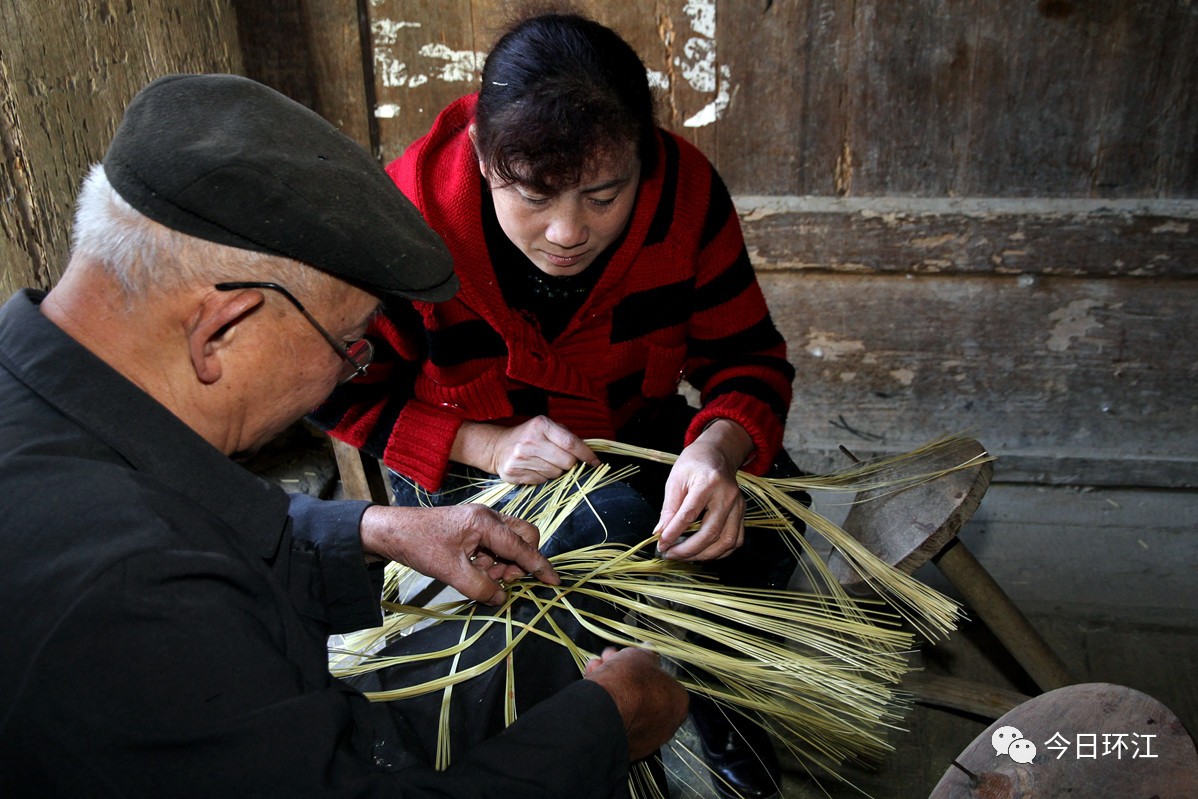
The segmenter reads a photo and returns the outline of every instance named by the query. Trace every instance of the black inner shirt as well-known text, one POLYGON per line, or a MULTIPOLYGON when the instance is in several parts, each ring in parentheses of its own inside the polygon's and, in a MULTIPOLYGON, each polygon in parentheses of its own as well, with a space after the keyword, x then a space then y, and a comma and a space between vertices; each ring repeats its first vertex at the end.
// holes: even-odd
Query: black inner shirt
POLYGON ((562 332, 593 290, 611 257, 623 240, 623 233, 581 273, 570 276, 550 276, 542 272, 508 238, 499 225, 489 187, 483 180, 482 191, 482 222, 487 248, 504 298, 508 305, 523 312, 536 321, 546 341, 553 341, 562 332))

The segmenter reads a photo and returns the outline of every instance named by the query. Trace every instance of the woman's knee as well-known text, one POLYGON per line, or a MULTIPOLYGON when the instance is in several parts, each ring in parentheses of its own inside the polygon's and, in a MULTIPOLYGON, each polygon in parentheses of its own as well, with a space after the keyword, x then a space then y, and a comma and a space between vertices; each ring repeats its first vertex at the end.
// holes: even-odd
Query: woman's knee
POLYGON ((551 539, 542 546, 542 552, 548 556, 588 546, 605 543, 629 546, 641 543, 651 535, 658 518, 658 512, 633 488, 621 482, 590 492, 558 528, 551 539))

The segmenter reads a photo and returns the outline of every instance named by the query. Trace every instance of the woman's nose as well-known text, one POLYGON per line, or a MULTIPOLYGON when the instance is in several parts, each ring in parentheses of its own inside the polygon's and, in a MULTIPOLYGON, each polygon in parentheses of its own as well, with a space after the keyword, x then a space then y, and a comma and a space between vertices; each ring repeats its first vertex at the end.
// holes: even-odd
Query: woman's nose
MULTIPOLYGON (((589 236, 589 230, 580 212, 574 208, 560 207, 551 220, 545 234, 548 241, 556 246, 566 249, 574 248, 585 244, 589 236)), ((564 206, 569 204, 563 203, 558 205, 564 206)))

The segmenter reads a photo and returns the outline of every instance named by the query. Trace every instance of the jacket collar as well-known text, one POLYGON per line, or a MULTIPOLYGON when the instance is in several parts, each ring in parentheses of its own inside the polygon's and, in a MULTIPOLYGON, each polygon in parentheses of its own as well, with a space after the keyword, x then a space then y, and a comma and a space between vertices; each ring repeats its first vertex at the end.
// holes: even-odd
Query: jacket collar
POLYGON ((208 510, 236 532, 239 540, 264 560, 275 557, 286 525, 289 500, 283 490, 243 469, 193 431, 157 401, 65 333, 42 314, 38 307, 46 292, 26 289, 13 296, 0 310, 0 364, 45 401, 115 451, 132 469, 149 475, 208 510))

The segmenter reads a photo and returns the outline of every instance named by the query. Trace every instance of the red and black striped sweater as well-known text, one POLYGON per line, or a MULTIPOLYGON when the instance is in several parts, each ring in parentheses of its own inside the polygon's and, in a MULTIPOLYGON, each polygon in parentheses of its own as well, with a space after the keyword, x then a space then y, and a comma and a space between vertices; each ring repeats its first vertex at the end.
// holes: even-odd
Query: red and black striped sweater
POLYGON ((620 428, 645 407, 677 393, 683 379, 700 391, 701 408, 681 445, 689 444, 713 418, 733 419, 749 432, 757 446, 746 470, 763 473, 780 448, 794 371, 786 358, 786 344, 773 324, 747 254, 738 219, 729 194, 706 157, 684 140, 660 130, 658 168, 642 179, 628 229, 591 292, 560 334, 547 342, 535 322, 505 302, 484 237, 479 165, 466 132, 473 113, 473 95, 447 106, 428 134, 415 142, 386 169, 450 248, 462 288, 450 302, 388 305, 368 331, 376 346, 376 361, 366 376, 340 388, 311 418, 335 436, 383 460, 392 469, 435 491, 445 476, 451 445, 463 420, 513 425, 542 413, 584 438, 618 439, 620 428))

